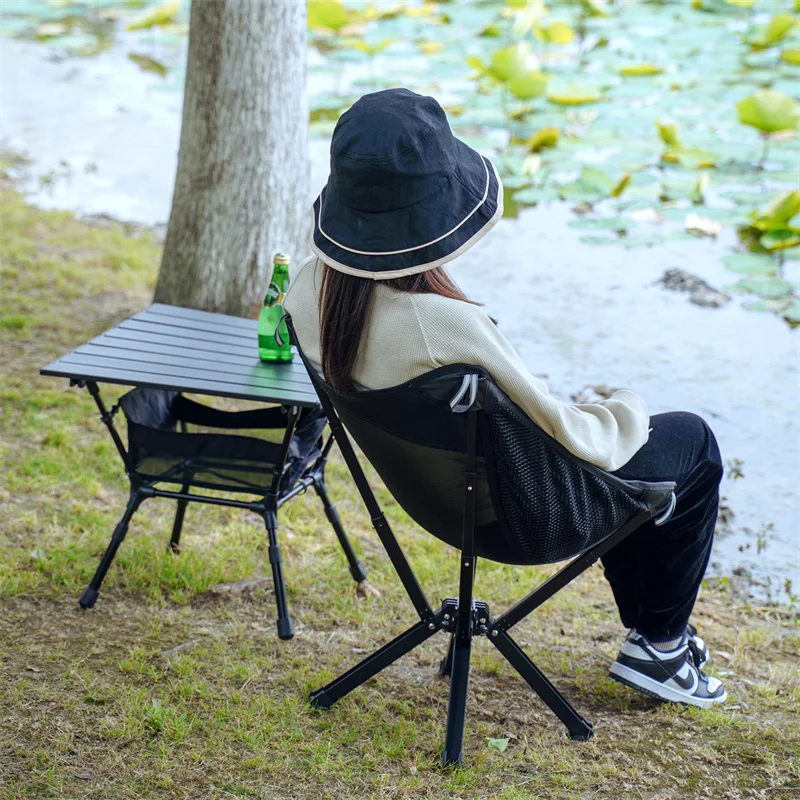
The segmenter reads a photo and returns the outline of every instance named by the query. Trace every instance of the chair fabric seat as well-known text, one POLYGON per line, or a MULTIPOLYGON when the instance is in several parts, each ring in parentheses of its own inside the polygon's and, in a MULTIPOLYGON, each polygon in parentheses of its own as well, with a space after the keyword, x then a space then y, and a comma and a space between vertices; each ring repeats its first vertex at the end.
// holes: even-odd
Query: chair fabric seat
MULTIPOLYGON (((222 411, 195 402, 176 392, 158 389, 136 388, 122 397, 118 402, 127 420, 130 466, 140 477, 149 482, 163 482, 226 491, 264 494, 269 487, 281 454, 281 444, 257 437, 232 433, 182 432, 177 426, 189 424, 205 428, 250 430, 285 428, 285 416, 280 407, 234 412, 222 411)), ((309 409, 302 414, 292 441, 280 485, 281 494, 287 493, 321 454, 320 437, 327 420, 320 409, 309 409)))
POLYGON ((449 404, 467 374, 480 375, 476 499, 475 555, 509 564, 545 564, 567 559, 593 546, 640 512, 663 505, 671 496, 672 483, 654 484, 623 480, 574 456, 538 426, 502 392, 484 370, 466 364, 443 367, 394 388, 357 392, 336 392, 316 376, 311 376, 318 388, 327 393, 344 424, 402 508, 425 530, 454 547, 461 546, 467 443, 466 413, 454 413, 449 404))

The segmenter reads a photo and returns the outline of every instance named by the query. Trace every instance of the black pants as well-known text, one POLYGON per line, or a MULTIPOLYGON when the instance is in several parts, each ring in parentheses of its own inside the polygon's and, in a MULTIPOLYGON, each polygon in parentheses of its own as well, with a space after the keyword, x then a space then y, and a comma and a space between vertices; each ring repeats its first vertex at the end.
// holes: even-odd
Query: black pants
POLYGON ((677 506, 670 520, 659 528, 649 521, 605 555, 602 561, 624 625, 639 630, 653 642, 666 641, 682 634, 689 620, 710 555, 719 502, 719 485, 723 471, 719 450, 714 434, 702 418, 690 413, 674 412, 652 416, 649 442, 616 474, 623 478, 650 481, 676 481, 677 506))

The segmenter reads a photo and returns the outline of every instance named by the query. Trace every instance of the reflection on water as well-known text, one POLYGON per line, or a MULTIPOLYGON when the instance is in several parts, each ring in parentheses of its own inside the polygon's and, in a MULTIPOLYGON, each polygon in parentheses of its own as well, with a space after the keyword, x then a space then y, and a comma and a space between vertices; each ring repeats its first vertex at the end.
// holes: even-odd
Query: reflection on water
MULTIPOLYGON (((644 396, 652 413, 682 408, 703 415, 715 429, 725 460, 740 459, 744 479, 724 481, 723 492, 734 515, 730 533, 718 541, 713 559, 725 573, 743 565, 759 578, 800 583, 798 416, 798 336, 777 317, 744 311, 738 298, 722 309, 701 308, 655 284, 667 269, 683 268, 718 288, 732 281, 721 260, 736 242, 730 226, 715 239, 665 237, 654 246, 626 250, 614 243, 598 246, 589 236, 609 237, 585 223, 575 229, 574 203, 552 202, 532 208, 516 207, 509 193, 510 217, 452 268, 455 276, 472 296, 484 302, 533 372, 547 373, 552 391, 564 399, 591 386, 630 387, 644 396)), ((151 224, 167 220, 177 157, 185 42, 177 33, 142 31, 109 40, 104 51, 94 58, 72 58, 41 43, 4 39, 0 77, 4 145, 30 156, 27 188, 41 206, 71 208, 83 213, 103 213, 151 224)), ((317 51, 310 52, 310 81, 319 123, 331 125, 335 115, 318 112, 331 92, 355 84, 363 69, 342 60, 341 69, 332 74, 317 51)), ((327 173, 327 140, 321 136, 312 140, 313 186, 318 191, 327 173)), ((438 85, 437 95, 444 104, 455 102, 458 78, 438 85)), ((797 282, 799 261, 787 261, 786 277, 797 282)), ((641 214, 637 232, 656 225, 641 214)))

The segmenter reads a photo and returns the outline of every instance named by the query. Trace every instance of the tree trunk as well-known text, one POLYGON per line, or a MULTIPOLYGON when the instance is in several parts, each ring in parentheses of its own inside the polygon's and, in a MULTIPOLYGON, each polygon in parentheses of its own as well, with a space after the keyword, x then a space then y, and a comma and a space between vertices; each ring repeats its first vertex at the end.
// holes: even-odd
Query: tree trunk
POLYGON ((155 301, 243 316, 251 315, 264 296, 271 274, 273 252, 280 251, 302 258, 310 227, 308 120, 306 89, 306 3, 302 0, 194 0, 191 9, 189 49, 176 184, 155 301))

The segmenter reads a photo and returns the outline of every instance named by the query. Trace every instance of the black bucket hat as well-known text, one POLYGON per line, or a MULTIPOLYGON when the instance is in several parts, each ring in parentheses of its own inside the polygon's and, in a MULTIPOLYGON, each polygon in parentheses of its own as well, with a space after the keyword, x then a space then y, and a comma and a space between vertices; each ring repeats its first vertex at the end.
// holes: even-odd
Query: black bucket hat
POLYGON ((492 163, 452 135, 445 113, 436 100, 404 89, 391 89, 362 96, 338 121, 331 142, 331 173, 327 184, 314 204, 314 229, 312 249, 329 266, 348 274, 380 280, 410 275, 438 267, 462 254, 486 234, 503 215, 502 184, 492 163))

